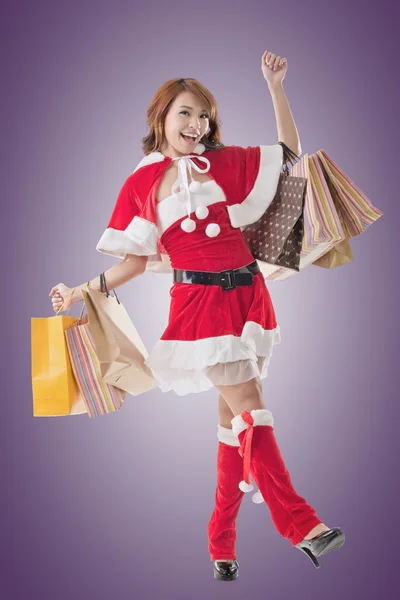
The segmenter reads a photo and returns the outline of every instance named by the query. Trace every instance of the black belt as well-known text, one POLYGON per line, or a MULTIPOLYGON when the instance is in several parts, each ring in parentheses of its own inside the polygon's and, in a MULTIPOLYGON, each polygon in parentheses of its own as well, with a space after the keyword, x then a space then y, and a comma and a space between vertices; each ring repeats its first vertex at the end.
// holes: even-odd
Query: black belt
POLYGON ((233 289, 237 286, 248 286, 252 284, 254 275, 261 271, 256 260, 255 261, 241 268, 232 270, 226 270, 219 272, 207 272, 193 271, 177 269, 173 269, 173 278, 174 282, 185 283, 190 283, 212 285, 220 285, 223 290, 228 290, 233 289))

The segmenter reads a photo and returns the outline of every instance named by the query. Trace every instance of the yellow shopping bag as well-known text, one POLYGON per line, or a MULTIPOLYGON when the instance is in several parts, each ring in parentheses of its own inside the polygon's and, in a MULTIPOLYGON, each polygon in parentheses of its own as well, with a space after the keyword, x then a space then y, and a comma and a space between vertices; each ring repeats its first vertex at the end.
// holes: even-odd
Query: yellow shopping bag
POLYGON ((63 416, 75 414, 82 414, 88 412, 74 377, 64 332, 68 328, 80 319, 75 317, 57 315, 49 318, 31 318, 32 383, 33 399, 33 416, 63 416))

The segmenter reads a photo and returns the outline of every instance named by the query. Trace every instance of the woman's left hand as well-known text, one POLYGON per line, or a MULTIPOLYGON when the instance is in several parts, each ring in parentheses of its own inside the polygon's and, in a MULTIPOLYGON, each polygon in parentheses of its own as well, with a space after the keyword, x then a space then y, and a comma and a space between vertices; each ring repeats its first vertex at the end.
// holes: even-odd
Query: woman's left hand
POLYGON ((276 55, 271 52, 265 51, 262 57, 262 64, 261 66, 264 77, 267 81, 269 86, 279 85, 283 80, 287 71, 288 66, 287 59, 276 55))

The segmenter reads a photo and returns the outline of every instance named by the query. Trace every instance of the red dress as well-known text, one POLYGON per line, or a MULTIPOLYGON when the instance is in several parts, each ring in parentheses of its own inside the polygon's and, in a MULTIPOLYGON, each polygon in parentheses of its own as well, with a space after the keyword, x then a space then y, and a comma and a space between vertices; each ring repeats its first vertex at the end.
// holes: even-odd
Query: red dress
MULTIPOLYGON (((242 267, 254 261, 241 233, 241 226, 257 221, 272 201, 276 190, 282 163, 282 149, 280 145, 243 148, 229 147, 220 150, 204 152, 204 146, 200 143, 192 155, 177 158, 179 176, 172 189, 171 195, 160 202, 156 202, 157 189, 165 169, 172 159, 156 152, 144 158, 123 186, 109 224, 97 246, 98 251, 121 257, 128 253, 148 256, 147 269, 154 272, 172 272, 172 268, 215 272, 242 267), (211 180, 204 183, 188 182, 187 168, 209 173, 211 180)), ((160 339, 152 349, 146 361, 162 391, 173 390, 179 395, 209 390, 213 385, 230 385, 246 381, 257 376, 265 379, 274 344, 280 343, 280 333, 271 299, 262 272, 254 276, 252 286, 239 286, 227 291, 216 285, 173 283, 170 291, 171 299, 168 324, 160 339)))

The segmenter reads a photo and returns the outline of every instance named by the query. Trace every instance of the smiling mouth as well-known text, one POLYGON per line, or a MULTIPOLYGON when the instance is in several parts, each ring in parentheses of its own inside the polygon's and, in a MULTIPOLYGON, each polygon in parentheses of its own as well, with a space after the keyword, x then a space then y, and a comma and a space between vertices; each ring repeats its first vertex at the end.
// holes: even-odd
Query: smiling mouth
POLYGON ((192 144, 196 142, 198 138, 198 136, 194 137, 185 135, 181 133, 182 134, 180 134, 187 143, 192 143, 192 144))

